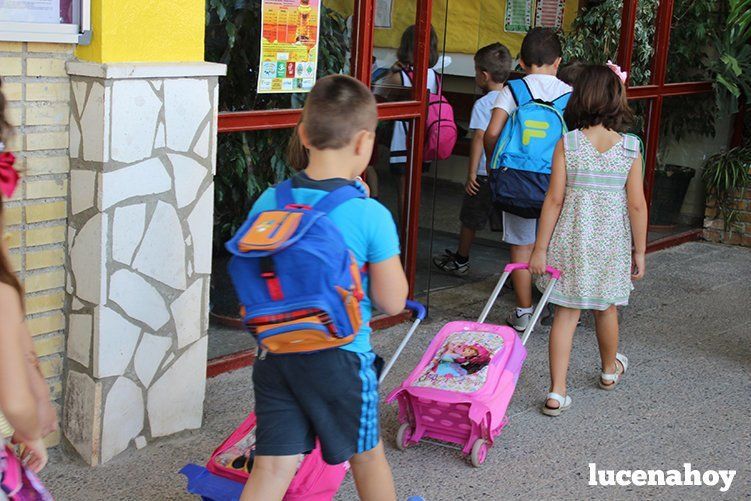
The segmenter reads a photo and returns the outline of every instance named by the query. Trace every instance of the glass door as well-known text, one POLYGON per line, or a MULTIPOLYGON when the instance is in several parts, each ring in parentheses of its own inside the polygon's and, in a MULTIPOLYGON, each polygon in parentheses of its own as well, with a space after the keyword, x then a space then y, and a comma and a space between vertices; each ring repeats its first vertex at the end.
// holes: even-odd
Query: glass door
POLYGON ((239 358, 248 361, 253 342, 242 330, 237 304, 226 272, 227 256, 222 245, 237 229, 255 200, 266 188, 292 175, 294 171, 286 152, 286 146, 298 121, 306 96, 304 66, 287 64, 280 56, 273 69, 266 59, 261 61, 261 39, 285 41, 294 46, 291 50, 309 50, 311 39, 318 38, 318 63, 314 70, 318 78, 331 74, 350 74, 372 88, 379 100, 379 146, 374 154, 366 176, 375 194, 391 211, 402 232, 402 255, 407 272, 414 281, 415 243, 409 230, 411 220, 417 213, 412 208, 420 198, 419 185, 412 183, 412 164, 422 164, 422 148, 413 148, 413 138, 424 135, 425 89, 425 71, 429 56, 424 50, 429 36, 429 23, 415 21, 429 17, 431 0, 400 1, 398 10, 386 12, 372 0, 323 0, 272 8, 261 2, 243 0, 238 2, 211 1, 207 5, 206 60, 228 64, 227 76, 220 79, 220 104, 214 239, 215 257, 211 296, 212 316, 209 357, 231 365, 239 358), (395 37, 379 30, 405 15, 410 16, 413 26, 408 43, 412 48, 409 74, 413 84, 394 83, 396 55, 403 33, 395 37), (392 134, 396 127, 403 129, 400 169, 391 166, 392 134), (391 50, 374 54, 375 42, 391 50), (277 84, 283 92, 265 93, 277 84))

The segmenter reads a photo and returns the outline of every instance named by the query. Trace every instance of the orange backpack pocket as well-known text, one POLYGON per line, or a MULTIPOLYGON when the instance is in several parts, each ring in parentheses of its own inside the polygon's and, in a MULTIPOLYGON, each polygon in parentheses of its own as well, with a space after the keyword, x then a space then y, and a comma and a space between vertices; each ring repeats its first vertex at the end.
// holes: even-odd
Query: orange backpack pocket
POLYGON ((354 338, 354 333, 345 337, 339 337, 335 335, 336 329, 327 314, 321 310, 309 309, 304 309, 277 315, 263 316, 254 319, 246 324, 258 340, 261 347, 274 354, 301 353, 318 351, 343 346, 350 343, 354 338))
POLYGON ((249 230, 247 231, 238 244, 238 248, 241 252, 260 251, 267 251, 277 249, 294 235, 298 228, 302 219, 303 214, 299 212, 277 211, 267 211, 260 214, 249 230))

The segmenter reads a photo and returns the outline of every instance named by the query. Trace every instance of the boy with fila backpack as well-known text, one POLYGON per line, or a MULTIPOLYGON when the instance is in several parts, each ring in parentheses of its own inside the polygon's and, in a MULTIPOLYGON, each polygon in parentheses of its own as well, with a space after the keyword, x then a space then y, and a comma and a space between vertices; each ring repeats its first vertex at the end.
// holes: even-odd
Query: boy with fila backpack
MULTIPOLYGON (((538 219, 549 182, 554 146, 566 131, 563 113, 572 88, 556 77, 561 60, 562 49, 557 34, 552 29, 534 28, 528 32, 522 43, 520 63, 527 74, 523 79, 509 81, 494 103, 494 109, 483 141, 489 162, 491 185, 495 205, 501 209, 504 229, 503 241, 511 245, 511 262, 529 262, 536 238, 538 219)), ((520 332, 526 329, 532 317, 532 278, 527 270, 517 270, 511 275, 518 307, 507 317, 507 323, 520 332)))
POLYGON ((243 310, 244 321, 259 343, 259 355, 253 369, 256 421, 256 453, 253 468, 241 500, 281 500, 297 469, 299 458, 320 443, 323 458, 329 465, 349 461, 360 498, 394 500, 396 496, 391 472, 379 437, 378 388, 374 354, 370 344, 371 300, 383 313, 396 314, 404 309, 408 287, 399 257, 399 242, 393 218, 383 205, 367 197, 362 186, 355 180, 366 168, 374 146, 377 112, 374 97, 364 85, 349 76, 333 75, 320 79, 307 97, 298 131, 301 145, 308 150, 308 167, 295 177, 265 191, 252 208, 247 222, 226 246, 234 255, 229 270, 243 310))

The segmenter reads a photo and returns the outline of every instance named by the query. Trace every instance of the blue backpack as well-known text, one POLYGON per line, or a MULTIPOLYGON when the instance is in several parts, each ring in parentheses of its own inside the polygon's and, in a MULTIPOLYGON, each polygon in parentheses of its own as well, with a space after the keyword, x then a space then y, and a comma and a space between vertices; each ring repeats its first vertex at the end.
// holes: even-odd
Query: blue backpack
POLYGON ((519 79, 507 82, 518 107, 510 116, 497 143, 490 162, 490 185, 495 206, 504 211, 526 218, 538 218, 549 184, 553 154, 556 144, 567 131, 563 113, 571 94, 566 93, 550 103, 534 99, 524 79, 519 79))
POLYGON ((294 203, 291 179, 278 184, 275 190, 277 209, 262 212, 248 219, 226 246, 233 255, 229 265, 229 272, 240 302, 243 321, 255 337, 261 349, 274 353, 305 353, 343 346, 353 341, 361 325, 360 301, 364 298, 360 270, 354 256, 347 246, 341 233, 328 216, 333 209, 352 199, 365 197, 364 193, 353 186, 344 186, 329 193, 312 207, 294 203))

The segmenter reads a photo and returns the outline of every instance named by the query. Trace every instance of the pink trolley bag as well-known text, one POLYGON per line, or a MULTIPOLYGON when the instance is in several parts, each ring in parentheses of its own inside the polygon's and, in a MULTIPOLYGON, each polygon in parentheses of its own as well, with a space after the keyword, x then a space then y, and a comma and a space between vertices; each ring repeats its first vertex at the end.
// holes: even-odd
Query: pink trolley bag
MULTIPOLYGON (((315 449, 303 458, 295 475, 284 497, 284 501, 330 501, 338 490, 349 468, 348 462, 337 465, 329 465, 323 461, 319 443, 315 449)), ((207 470, 217 475, 244 483, 247 479, 252 468, 255 448, 255 440, 256 418, 252 412, 241 425, 214 451, 207 465, 207 470)))
MULTIPOLYGON (((255 455, 255 446, 256 416, 252 412, 238 428, 213 452, 205 468, 194 464, 185 465, 179 472, 188 478, 187 492, 200 496, 204 501, 238 501, 253 466, 255 455)), ((348 462, 336 465, 328 465, 323 459, 319 443, 312 452, 301 458, 297 471, 284 496, 282 501, 331 501, 336 494, 349 468, 348 462)))
MULTIPOLYGON (((438 440, 437 445, 456 444, 464 455, 469 455, 472 466, 478 467, 484 462, 489 448, 508 422, 507 410, 526 356, 525 344, 541 314, 560 275, 559 271, 550 267, 546 270, 552 278, 534 312, 531 322, 521 338, 511 327, 483 323, 512 271, 527 268, 527 264, 514 263, 507 265, 477 322, 456 321, 446 324, 433 339, 420 362, 403 383, 388 396, 387 402, 398 401, 400 426, 396 436, 396 447, 402 450, 421 441, 438 440)), ((404 347, 400 346, 395 359, 404 347)))

